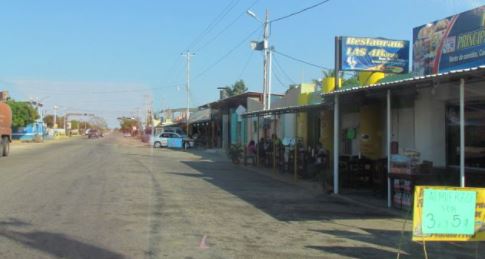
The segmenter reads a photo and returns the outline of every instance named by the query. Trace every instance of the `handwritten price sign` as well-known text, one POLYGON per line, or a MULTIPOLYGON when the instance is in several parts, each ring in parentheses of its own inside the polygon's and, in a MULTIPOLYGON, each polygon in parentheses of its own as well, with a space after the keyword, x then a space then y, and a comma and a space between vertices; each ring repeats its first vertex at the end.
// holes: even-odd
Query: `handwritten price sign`
POLYGON ((475 214, 477 193, 473 191, 442 190, 432 189, 424 189, 422 213, 422 233, 427 234, 450 234, 473 235, 475 226, 475 214))

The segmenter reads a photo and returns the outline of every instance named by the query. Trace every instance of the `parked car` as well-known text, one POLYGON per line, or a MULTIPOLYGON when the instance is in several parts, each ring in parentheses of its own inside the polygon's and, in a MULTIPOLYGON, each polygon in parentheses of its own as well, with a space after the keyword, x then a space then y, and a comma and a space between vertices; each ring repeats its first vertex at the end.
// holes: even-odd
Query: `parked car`
POLYGON ((100 131, 96 129, 90 129, 88 133, 88 137, 89 139, 94 138, 98 138, 103 136, 101 132, 102 131, 100 131))
POLYGON ((173 127, 167 126, 169 127, 164 127, 162 132, 167 132, 176 133, 180 135, 186 135, 182 128, 178 127, 173 127))
POLYGON ((194 140, 190 138, 185 135, 171 132, 164 132, 158 136, 152 137, 151 141, 151 145, 156 148, 166 147, 173 148, 182 148, 186 149, 190 148, 194 146, 194 140))

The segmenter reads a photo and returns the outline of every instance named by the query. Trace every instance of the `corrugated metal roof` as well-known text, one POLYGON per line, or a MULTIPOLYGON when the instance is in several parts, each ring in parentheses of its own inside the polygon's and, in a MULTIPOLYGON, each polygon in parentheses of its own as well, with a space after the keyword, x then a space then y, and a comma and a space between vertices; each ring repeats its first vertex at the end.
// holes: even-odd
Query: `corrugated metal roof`
POLYGON ((324 103, 320 103, 318 104, 314 104, 295 106, 291 106, 279 108, 268 110, 263 110, 251 112, 246 113, 242 115, 243 118, 261 116, 276 114, 294 113, 304 111, 306 111, 319 108, 325 105, 324 103))
MULTIPOLYGON (((380 90, 397 87, 402 87, 411 84, 415 84, 437 79, 439 80, 471 75, 474 73, 484 73, 485 77, 485 65, 480 66, 435 74, 423 76, 418 76, 386 82, 364 86, 359 86, 342 89, 326 94, 321 94, 322 97, 331 96, 338 94, 348 94, 368 90, 380 90)), ((316 104, 299 106, 292 106, 268 110, 263 110, 246 113, 242 117, 249 117, 262 116, 274 114, 293 113, 312 109, 325 106, 325 101, 320 104, 316 104)))
POLYGON ((481 72, 485 71, 485 65, 464 69, 456 70, 435 74, 423 76, 417 76, 409 78, 387 82, 386 82, 364 86, 360 86, 352 87, 344 89, 337 90, 330 93, 322 94, 322 96, 332 96, 338 94, 346 94, 365 90, 376 89, 376 90, 381 89, 402 86, 410 84, 419 83, 423 81, 427 81, 435 79, 448 79, 449 77, 466 75, 475 72, 481 72))
POLYGON ((190 115, 189 120, 189 124, 197 123, 199 122, 210 121, 211 109, 203 109, 205 110, 201 110, 197 111, 190 115))

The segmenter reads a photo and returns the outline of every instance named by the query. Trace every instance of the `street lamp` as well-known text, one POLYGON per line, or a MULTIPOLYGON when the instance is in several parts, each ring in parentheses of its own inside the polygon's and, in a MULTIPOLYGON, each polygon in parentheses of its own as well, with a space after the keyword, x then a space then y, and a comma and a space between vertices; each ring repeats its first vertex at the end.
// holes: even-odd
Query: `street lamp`
POLYGON ((247 14, 255 19, 260 22, 263 23, 252 10, 247 10, 246 14, 247 12, 247 14))
POLYGON ((271 107, 271 83, 272 77, 271 72, 272 68, 272 52, 269 46, 270 28, 269 13, 266 9, 265 20, 261 21, 253 11, 247 9, 247 14, 252 17, 256 20, 263 24, 264 28, 263 33, 263 42, 251 42, 251 47, 253 50, 264 51, 264 67, 263 90, 263 110, 269 110, 271 107))
POLYGON ((60 108, 56 105, 55 104, 53 108, 54 110, 54 117, 53 124, 53 128, 57 128, 57 109, 60 108))

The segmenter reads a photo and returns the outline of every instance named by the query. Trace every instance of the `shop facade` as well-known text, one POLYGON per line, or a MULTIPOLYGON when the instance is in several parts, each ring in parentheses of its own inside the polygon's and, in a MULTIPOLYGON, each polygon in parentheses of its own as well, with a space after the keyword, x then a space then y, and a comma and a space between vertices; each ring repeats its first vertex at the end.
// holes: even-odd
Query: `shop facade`
MULTIPOLYGON (((334 190, 337 193, 355 173, 371 184, 387 185, 386 192, 389 206, 397 204, 401 206, 411 206, 412 188, 415 184, 459 186, 483 186, 485 177, 483 162, 485 158, 485 112, 484 108, 485 96, 485 67, 476 67, 471 69, 457 70, 428 76, 416 77, 368 86, 337 90, 323 95, 324 101, 333 103, 334 121, 334 144, 338 148, 333 150, 335 159, 333 164, 334 190), (354 164, 346 163, 347 157, 368 160, 373 169, 366 175, 361 173, 366 169, 359 164, 359 173, 348 169, 354 164), (374 172, 379 165, 385 167, 385 175, 374 172)), ((358 184, 367 184, 363 181, 358 184)))
POLYGON ((247 111, 248 107, 255 103, 259 103, 262 102, 262 93, 252 92, 247 92, 236 96, 233 96, 216 101, 203 106, 202 108, 210 109, 210 121, 207 123, 210 128, 210 133, 208 142, 212 148, 220 148, 226 150, 233 144, 245 144, 248 138, 248 122, 242 119, 241 115, 247 111))

